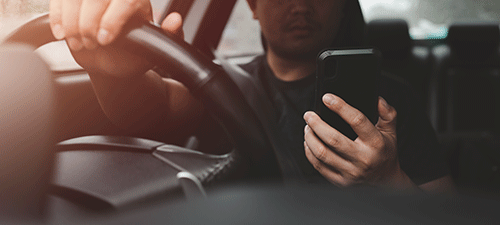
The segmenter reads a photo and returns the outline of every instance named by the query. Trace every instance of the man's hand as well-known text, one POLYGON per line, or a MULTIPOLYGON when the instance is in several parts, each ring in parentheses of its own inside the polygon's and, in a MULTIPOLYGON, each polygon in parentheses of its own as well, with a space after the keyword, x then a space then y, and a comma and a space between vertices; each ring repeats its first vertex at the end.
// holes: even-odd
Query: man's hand
MULTIPOLYGON (((138 57, 120 49, 115 49, 106 46, 114 41, 123 28, 127 21, 134 16, 150 21, 152 20, 152 12, 151 5, 149 0, 51 0, 50 5, 50 21, 52 32, 57 39, 65 39, 74 57, 78 63, 88 71, 92 73, 113 75, 120 77, 124 77, 142 74, 152 67, 142 57, 138 57)), ((182 25, 182 19, 178 13, 172 13, 162 22, 162 27, 165 32, 173 33, 183 38, 182 25)))
POLYGON ((340 98, 331 94, 327 94, 322 97, 325 105, 340 116, 351 126, 359 137, 353 141, 324 122, 315 112, 306 112, 304 118, 306 122, 304 147, 306 156, 311 164, 329 181, 338 186, 345 187, 362 183, 372 185, 393 187, 400 190, 415 187, 409 178, 400 168, 397 153, 396 121, 397 111, 380 96, 378 105, 379 119, 375 126, 359 111, 349 105, 340 98))
MULTIPOLYGON (((104 112, 114 124, 130 132, 138 133, 162 133, 175 131, 177 135, 180 128, 187 133, 195 129, 203 112, 203 106, 190 93, 188 89, 181 83, 171 79, 163 78, 152 71, 147 71, 153 66, 145 61, 144 57, 136 56, 124 50, 108 45, 113 42, 129 20, 138 18, 151 21, 152 17, 151 5, 149 0, 50 0, 50 21, 52 32, 57 39, 65 39, 75 59, 88 73, 91 79, 93 89, 104 112)), ((181 14, 171 13, 162 23, 163 30, 183 38, 181 14)))

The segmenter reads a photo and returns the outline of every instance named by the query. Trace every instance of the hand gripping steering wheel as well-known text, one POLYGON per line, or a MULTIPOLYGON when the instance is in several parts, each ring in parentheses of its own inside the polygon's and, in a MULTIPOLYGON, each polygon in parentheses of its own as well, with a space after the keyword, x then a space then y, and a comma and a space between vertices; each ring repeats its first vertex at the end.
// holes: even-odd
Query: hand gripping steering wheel
MULTIPOLYGON (((234 71, 228 72, 213 62, 192 46, 175 36, 164 33, 160 28, 147 22, 139 21, 131 21, 124 29, 119 38, 115 41, 114 45, 145 57, 149 61, 164 71, 168 71, 170 76, 184 84, 196 98, 200 100, 211 114, 224 128, 233 145, 234 149, 231 154, 237 155, 239 159, 245 159, 249 176, 254 177, 269 177, 270 171, 274 170, 276 175, 283 172, 283 163, 277 160, 274 149, 277 147, 274 129, 264 118, 263 113, 248 103, 248 99, 242 92, 238 85, 245 82, 234 82, 234 71)), ((7 38, 3 43, 18 43, 30 45, 36 48, 44 44, 55 41, 50 28, 48 15, 44 15, 33 20, 20 27, 7 38)), ((246 79, 243 75, 242 79, 246 79)))

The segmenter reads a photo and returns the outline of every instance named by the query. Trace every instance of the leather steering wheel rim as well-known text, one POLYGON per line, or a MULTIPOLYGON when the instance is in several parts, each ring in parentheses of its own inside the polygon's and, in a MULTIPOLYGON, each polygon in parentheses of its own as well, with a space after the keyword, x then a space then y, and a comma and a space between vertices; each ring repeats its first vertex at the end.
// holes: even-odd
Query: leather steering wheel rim
MULTIPOLYGON (((189 44, 175 36, 164 33, 160 28, 150 23, 142 21, 131 21, 124 28, 121 34, 113 44, 118 47, 123 48, 135 54, 139 54, 155 65, 168 72, 172 78, 184 84, 195 97, 199 99, 213 116, 219 121, 226 131, 238 154, 249 158, 250 164, 261 166, 270 162, 261 159, 271 155, 273 161, 277 161, 273 152, 275 145, 271 140, 270 134, 246 100, 242 92, 226 71, 219 66, 214 64, 208 57, 189 44)), ((57 41, 51 32, 48 13, 28 22, 13 32, 3 43, 17 43, 26 44, 36 48, 50 42, 57 41)), ((261 176, 266 169, 261 168, 261 171, 251 176, 261 176)), ((284 167, 280 164, 282 172, 284 167)))

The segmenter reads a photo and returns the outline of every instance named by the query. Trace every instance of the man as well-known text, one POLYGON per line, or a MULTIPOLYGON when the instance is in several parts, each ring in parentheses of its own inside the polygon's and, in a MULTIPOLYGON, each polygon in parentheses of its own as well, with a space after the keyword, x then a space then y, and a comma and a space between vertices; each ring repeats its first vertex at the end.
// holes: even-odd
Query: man
MULTIPOLYGON (((311 177, 321 177, 338 186, 344 187, 356 184, 365 184, 402 189, 417 189, 416 185, 405 171, 409 171, 413 179, 420 182, 418 187, 424 190, 434 191, 450 187, 450 179, 446 175, 446 168, 442 166, 436 139, 421 110, 409 107, 414 99, 400 84, 387 78, 381 80, 382 91, 378 106, 380 118, 375 126, 361 113, 336 96, 328 94, 323 97, 324 103, 352 126, 359 137, 353 142, 324 122, 313 112, 307 112, 311 98, 296 99, 292 96, 312 96, 311 82, 315 69, 315 57, 321 49, 329 47, 352 46, 351 38, 360 38, 361 33, 351 36, 345 34, 354 27, 350 23, 355 20, 356 13, 360 15, 358 2, 353 0, 247 0, 255 19, 259 20, 266 46, 266 54, 243 67, 259 79, 274 103, 279 116, 278 123, 290 145, 291 155, 305 174, 311 177), (395 104, 402 112, 402 118, 388 102, 395 104), (298 118, 293 114, 303 114, 303 120, 298 118)), ((150 129, 174 130, 181 125, 186 132, 193 132, 201 121, 204 109, 201 102, 195 99, 183 85, 174 80, 161 78, 149 70, 150 66, 140 58, 107 46, 112 42, 128 19, 135 15, 151 21, 151 8, 149 0, 52 0, 50 8, 51 26, 55 37, 59 39, 65 38, 77 61, 89 72, 96 94, 105 113, 114 123, 127 129, 143 130, 150 129)), ((168 16, 162 24, 162 29, 182 36, 182 19, 175 13, 168 16)))

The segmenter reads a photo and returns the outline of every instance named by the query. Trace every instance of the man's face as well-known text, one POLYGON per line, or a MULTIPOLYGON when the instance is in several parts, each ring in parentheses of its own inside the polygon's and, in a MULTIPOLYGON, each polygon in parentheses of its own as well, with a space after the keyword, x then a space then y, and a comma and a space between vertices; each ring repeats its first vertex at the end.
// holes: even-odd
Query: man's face
POLYGON ((341 20, 343 16, 343 9, 346 0, 247 0, 253 12, 254 18, 259 20, 263 34, 267 42, 269 49, 281 57, 298 60, 311 60, 315 58, 319 51, 329 46, 338 32, 341 20))

